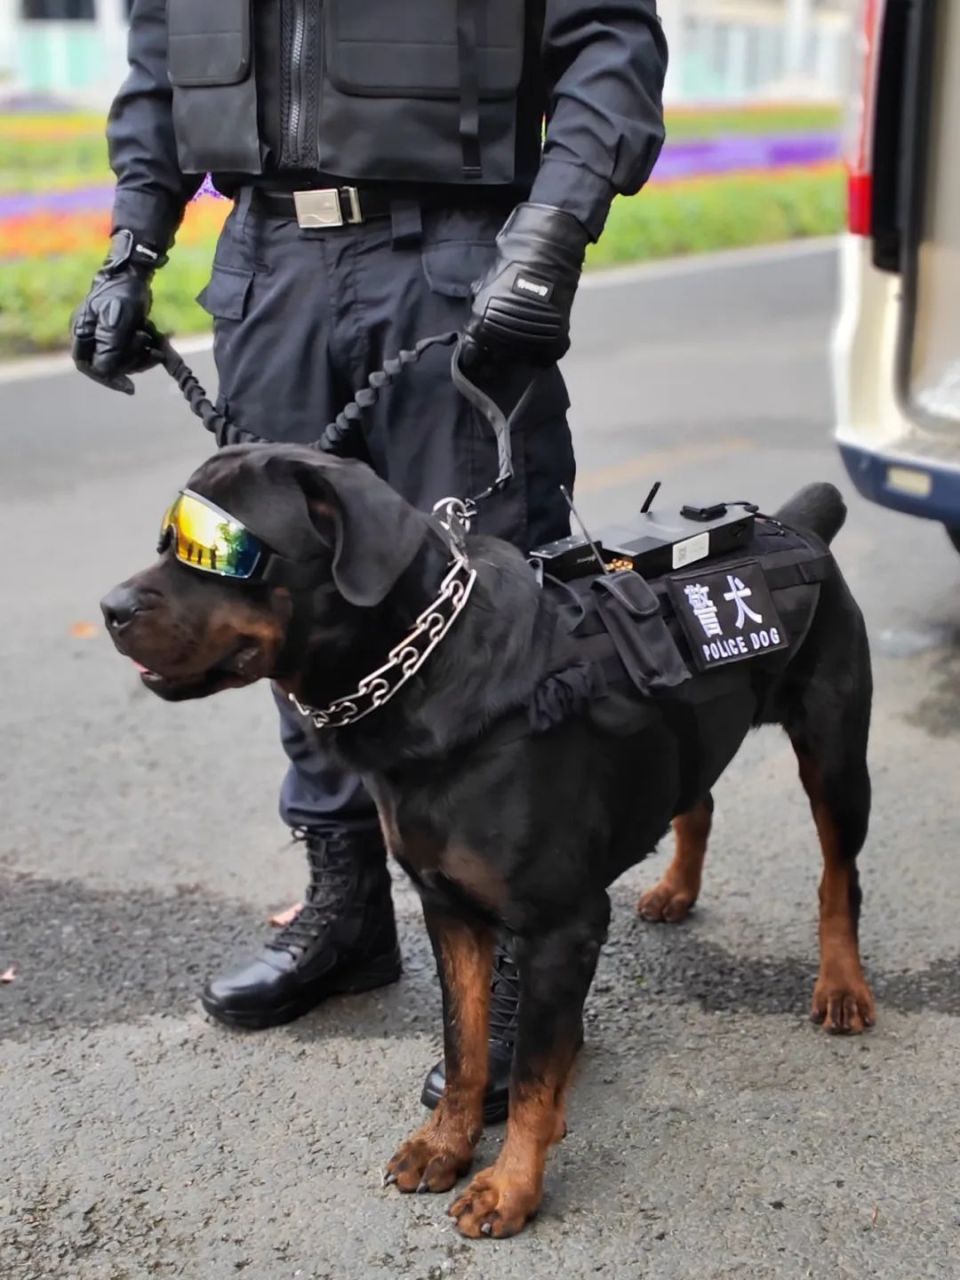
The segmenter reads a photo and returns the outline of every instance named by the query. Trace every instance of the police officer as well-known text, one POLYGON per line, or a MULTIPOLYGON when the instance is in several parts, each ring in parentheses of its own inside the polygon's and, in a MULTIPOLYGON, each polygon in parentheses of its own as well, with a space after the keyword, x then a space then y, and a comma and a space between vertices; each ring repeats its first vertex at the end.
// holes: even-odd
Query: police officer
MULTIPOLYGON (((73 324, 77 367, 109 388, 132 394, 130 374, 150 366, 141 331, 151 306, 151 278, 165 263, 184 211, 208 171, 233 204, 200 302, 213 317, 221 408, 245 431, 286 442, 310 442, 384 359, 438 331, 463 328, 504 381, 522 385, 536 370, 537 384, 514 428, 515 480, 481 508, 475 527, 529 548, 569 532, 560 485, 572 486, 574 469, 565 387, 555 363, 567 350, 570 312, 586 246, 600 235, 614 194, 636 192, 649 176, 663 139, 661 93, 667 53, 653 0, 280 0, 133 0, 128 77, 111 107, 107 138, 117 183, 109 254, 73 324)), ((209 982, 201 998, 210 1015, 229 1025, 258 1029, 295 1019, 332 994, 365 990, 396 980, 400 965, 385 855, 374 808, 359 782, 329 766, 316 737, 289 703, 278 702, 288 766, 280 813, 305 848, 310 874, 302 908, 249 965, 209 982)), ((450 381, 448 358, 441 350, 403 378, 366 416, 362 432, 368 461, 407 499, 425 510, 445 496, 477 494, 497 473, 495 438, 450 381)), ((505 1114, 517 973, 502 951, 495 965, 488 1119, 505 1114)), ((428 1076, 423 1101, 434 1105, 443 1089, 442 1065, 428 1076)))

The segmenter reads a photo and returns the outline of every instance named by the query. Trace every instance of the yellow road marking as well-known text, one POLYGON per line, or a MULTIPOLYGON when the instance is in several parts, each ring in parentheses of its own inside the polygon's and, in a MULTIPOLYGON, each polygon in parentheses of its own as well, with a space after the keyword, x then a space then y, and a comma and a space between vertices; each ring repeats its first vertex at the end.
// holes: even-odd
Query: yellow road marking
POLYGON ((601 492, 623 486, 633 481, 647 478, 656 479, 663 473, 683 466, 703 463, 752 448, 755 443, 745 438, 732 438, 702 445, 683 445, 651 452, 627 459, 619 463, 586 471, 577 476, 576 495, 601 492))

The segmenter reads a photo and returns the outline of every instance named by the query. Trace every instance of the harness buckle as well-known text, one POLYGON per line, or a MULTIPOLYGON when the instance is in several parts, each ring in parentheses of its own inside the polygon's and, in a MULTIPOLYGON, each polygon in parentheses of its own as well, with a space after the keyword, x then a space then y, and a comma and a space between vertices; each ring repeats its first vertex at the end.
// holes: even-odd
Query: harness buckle
POLYGON ((364 222, 357 187, 348 186, 341 188, 298 190, 293 192, 298 224, 301 229, 322 229, 340 227, 346 224, 355 225, 364 222))

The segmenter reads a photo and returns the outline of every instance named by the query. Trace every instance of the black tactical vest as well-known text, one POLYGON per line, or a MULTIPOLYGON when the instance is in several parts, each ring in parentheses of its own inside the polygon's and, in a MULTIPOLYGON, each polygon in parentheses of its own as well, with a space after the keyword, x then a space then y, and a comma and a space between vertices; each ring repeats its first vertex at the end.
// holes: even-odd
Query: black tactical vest
POLYGON ((543 0, 261 0, 168 0, 168 63, 180 168, 186 173, 219 172, 256 175, 287 170, 326 173, 357 181, 507 184, 516 182, 518 159, 539 150, 543 102, 537 55, 543 0))
POLYGON ((548 729, 572 714, 584 711, 604 719, 604 728, 633 733, 636 718, 650 699, 658 704, 708 702, 742 683, 745 673, 758 695, 780 675, 806 639, 819 598, 821 582, 836 570, 829 550, 817 536, 790 529, 773 518, 758 516, 749 543, 737 551, 698 562, 693 568, 647 581, 631 571, 604 577, 595 573, 563 583, 546 579, 544 588, 556 602, 562 629, 573 642, 566 665, 553 672, 537 690, 530 708, 530 723, 536 730, 548 729), (718 624, 715 638, 698 633, 677 584, 700 578, 705 582, 730 572, 748 577, 744 566, 751 566, 762 575, 776 619, 751 629, 756 643, 734 643, 718 624), (701 657, 708 650, 709 667, 701 657))
POLYGON ((585 718, 605 734, 628 739, 650 733, 661 744, 665 727, 675 745, 681 781, 673 814, 685 812, 706 794, 735 755, 749 726, 765 722, 780 679, 807 639, 820 597, 821 584, 838 572, 827 546, 815 535, 790 529, 775 519, 758 516, 750 542, 737 551, 701 561, 691 568, 648 580, 631 571, 579 577, 565 583, 547 578, 542 585, 556 614, 555 663, 522 710, 507 715, 498 731, 505 742, 528 733, 548 733, 572 718, 585 718), (731 640, 717 641, 717 664, 706 670, 697 660, 704 639, 686 626, 685 593, 675 591, 695 577, 705 584, 730 573, 758 585, 747 566, 761 576, 769 595, 762 627, 749 632, 759 643, 747 643, 742 657, 731 640), (773 629, 768 604, 775 615, 776 647, 762 645, 762 636, 773 629))

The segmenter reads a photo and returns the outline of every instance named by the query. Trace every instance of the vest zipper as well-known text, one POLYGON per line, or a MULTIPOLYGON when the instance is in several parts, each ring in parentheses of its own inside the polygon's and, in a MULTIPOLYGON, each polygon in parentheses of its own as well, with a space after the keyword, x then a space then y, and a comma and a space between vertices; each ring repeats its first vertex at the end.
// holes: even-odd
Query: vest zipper
POLYGON ((295 165, 300 164, 303 153, 302 131, 304 96, 305 98, 304 71, 306 40, 306 23, 305 0, 293 0, 293 26, 290 45, 289 60, 291 79, 291 93, 287 126, 287 149, 295 165))

